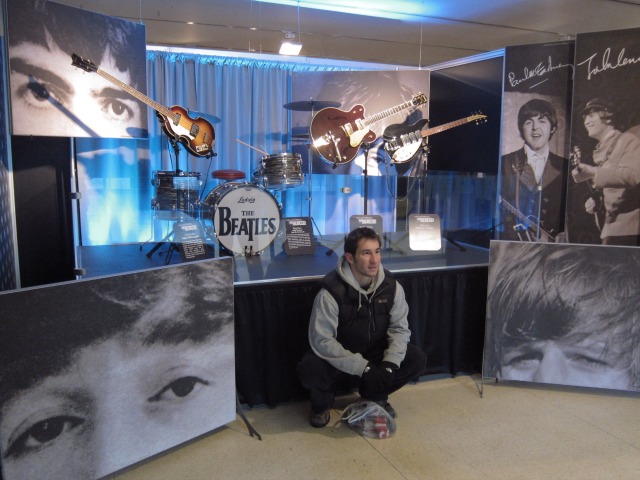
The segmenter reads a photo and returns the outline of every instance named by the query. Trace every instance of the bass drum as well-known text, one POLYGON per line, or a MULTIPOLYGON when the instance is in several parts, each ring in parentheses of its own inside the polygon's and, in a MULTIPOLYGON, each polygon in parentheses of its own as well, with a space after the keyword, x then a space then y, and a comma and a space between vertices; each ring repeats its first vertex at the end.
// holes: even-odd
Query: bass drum
POLYGON ((257 255, 269 246, 275 239, 279 231, 281 220, 280 208, 273 196, 262 187, 244 182, 227 182, 217 187, 208 194, 201 207, 201 220, 204 224, 206 231, 213 231, 219 243, 233 253, 243 255, 257 255))

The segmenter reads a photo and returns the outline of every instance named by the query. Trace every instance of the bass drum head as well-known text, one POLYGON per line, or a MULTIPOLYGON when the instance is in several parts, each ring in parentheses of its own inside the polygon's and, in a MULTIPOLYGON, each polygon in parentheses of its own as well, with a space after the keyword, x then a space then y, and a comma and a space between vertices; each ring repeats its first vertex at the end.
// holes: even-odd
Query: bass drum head
POLYGON ((280 209, 274 197, 261 187, 247 183, 240 183, 228 182, 211 191, 204 202, 203 221, 212 223, 213 230, 219 243, 233 253, 244 255, 256 255, 268 247, 275 239, 278 233, 281 221, 280 209))

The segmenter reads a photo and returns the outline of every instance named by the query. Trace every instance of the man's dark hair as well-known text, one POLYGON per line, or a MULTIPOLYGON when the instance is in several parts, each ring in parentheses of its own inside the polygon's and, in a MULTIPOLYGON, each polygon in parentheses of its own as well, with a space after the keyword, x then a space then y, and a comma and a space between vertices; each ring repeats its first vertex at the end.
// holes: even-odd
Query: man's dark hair
POLYGON ((486 337, 492 341, 492 348, 485 353, 497 370, 492 373, 498 375, 503 348, 533 341, 562 340, 569 343, 580 343, 592 338, 603 338, 605 352, 614 346, 623 353, 616 361, 629 368, 630 389, 640 390, 640 295, 640 253, 627 248, 592 247, 567 245, 550 247, 539 243, 517 243, 502 251, 501 246, 491 247, 498 260, 492 267, 495 272, 495 280, 488 296, 488 310, 489 326, 486 337))
POLYGON ((381 246, 381 240, 378 234, 372 228, 366 227, 358 227, 350 232, 345 238, 344 249, 344 253, 349 253, 354 256, 359 242, 362 239, 370 239, 379 241, 378 242, 381 246))
POLYGON ((133 22, 64 5, 42 0, 30 0, 17 6, 17 2, 10 4, 18 8, 8 10, 11 27, 9 31, 8 40, 11 47, 26 43, 34 43, 47 48, 49 35, 59 48, 69 54, 74 53, 94 62, 98 65, 107 50, 111 53, 117 69, 121 72, 128 71, 131 75, 131 86, 139 90, 143 89, 146 76, 146 64, 138 62, 139 52, 131 45, 145 45, 144 30, 133 22))
POLYGON ((557 118, 555 110, 549 102, 541 99, 532 99, 521 106, 518 115, 518 128, 521 136, 523 136, 523 131, 524 123, 528 120, 536 117, 545 118, 550 122, 551 128, 550 139, 557 128, 557 118))
POLYGON ((0 329, 0 408, 9 397, 49 376, 57 375, 71 364, 79 350, 111 338, 128 336, 144 345, 193 345, 202 344, 233 323, 232 271, 222 260, 215 260, 94 279, 0 294, 0 309, 3 313, 0 329))
POLYGON ((600 118, 602 119, 603 123, 611 125, 615 128, 623 130, 619 123, 618 114, 618 110, 615 104, 607 99, 596 97, 587 102, 582 112, 582 117, 583 121, 589 113, 597 113, 600 118))

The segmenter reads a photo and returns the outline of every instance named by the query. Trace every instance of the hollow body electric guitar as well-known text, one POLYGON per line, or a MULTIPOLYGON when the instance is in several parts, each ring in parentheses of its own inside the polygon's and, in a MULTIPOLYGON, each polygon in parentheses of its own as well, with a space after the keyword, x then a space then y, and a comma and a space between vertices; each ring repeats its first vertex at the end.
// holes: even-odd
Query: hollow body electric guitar
POLYGON ((350 111, 346 111, 331 107, 322 109, 313 117, 310 127, 310 131, 313 145, 324 160, 337 166, 352 161, 356 156, 360 147, 364 143, 373 143, 378 136, 368 128, 373 124, 391 115, 411 107, 424 104, 428 101, 424 94, 418 93, 409 101, 368 117, 364 116, 365 111, 363 105, 356 105, 350 111))
POLYGON ((93 72, 114 84, 155 110, 157 115, 162 123, 163 129, 169 137, 181 143, 193 154, 199 156, 212 156, 215 140, 215 131, 213 126, 206 120, 200 117, 195 119, 189 116, 188 111, 179 106, 175 105, 169 108, 160 104, 96 66, 94 63, 72 53, 72 65, 88 72, 93 72))
POLYGON ((392 158, 392 163, 403 163, 412 159, 421 147, 423 138, 467 123, 474 122, 478 124, 486 120, 487 116, 479 113, 435 127, 421 130, 429 120, 421 120, 410 126, 399 125, 392 125, 386 128, 383 134, 384 144, 385 149, 392 158))

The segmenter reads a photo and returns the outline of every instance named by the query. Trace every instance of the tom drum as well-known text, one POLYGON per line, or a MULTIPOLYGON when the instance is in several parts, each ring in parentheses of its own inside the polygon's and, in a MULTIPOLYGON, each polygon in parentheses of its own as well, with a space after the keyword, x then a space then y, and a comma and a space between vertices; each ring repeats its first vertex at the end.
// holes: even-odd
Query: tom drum
POLYGON ((175 171, 154 171, 152 183, 155 189, 155 196, 151 202, 152 209, 156 211, 156 218, 175 219, 177 211, 186 212, 192 214, 195 209, 199 199, 201 184, 201 174, 198 172, 181 172, 177 175, 175 171))
POLYGON ((304 177, 302 173, 302 166, 301 155, 298 153, 283 153, 263 156, 260 163, 260 168, 254 172, 253 177, 255 182, 267 189, 278 190, 300 186, 304 183, 304 177))

